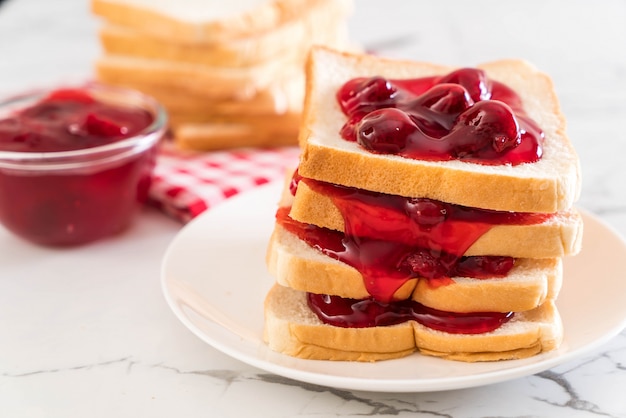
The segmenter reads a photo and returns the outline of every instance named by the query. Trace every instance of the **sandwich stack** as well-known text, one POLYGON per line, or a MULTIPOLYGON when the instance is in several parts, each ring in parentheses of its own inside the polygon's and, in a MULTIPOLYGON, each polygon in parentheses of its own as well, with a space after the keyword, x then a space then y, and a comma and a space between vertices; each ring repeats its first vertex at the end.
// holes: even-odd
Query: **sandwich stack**
POLYGON ((581 189, 579 159, 565 133, 565 124, 550 78, 524 61, 510 60, 487 63, 476 68, 454 68, 424 63, 395 61, 377 57, 339 52, 321 47, 312 49, 307 66, 307 88, 299 139, 301 150, 300 164, 284 190, 267 254, 268 269, 277 281, 265 298, 265 339, 272 350, 299 357, 312 359, 372 361, 401 357, 414 352, 462 361, 487 361, 524 358, 557 348, 563 339, 563 327, 555 304, 563 279, 562 258, 580 251, 583 222, 573 205, 581 189))
POLYGON ((326 45, 341 49, 348 47, 346 20, 351 8, 351 0, 286 0, 218 1, 178 0, 174 1, 126 0, 92 0, 92 11, 105 21, 100 31, 100 38, 104 53, 96 63, 96 77, 101 82, 138 89, 154 97, 164 105, 170 114, 172 132, 178 146, 183 149, 210 150, 250 146, 269 146, 292 145, 296 143, 304 90, 304 65, 309 47, 314 44, 326 45))

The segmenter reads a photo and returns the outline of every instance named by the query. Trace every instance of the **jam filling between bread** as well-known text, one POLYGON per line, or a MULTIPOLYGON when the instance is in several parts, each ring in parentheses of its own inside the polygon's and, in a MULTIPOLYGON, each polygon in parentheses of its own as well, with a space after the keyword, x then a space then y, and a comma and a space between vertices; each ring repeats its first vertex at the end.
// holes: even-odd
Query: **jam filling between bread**
POLYGON ((378 76, 348 80, 338 91, 336 97, 343 112, 348 118, 340 133, 344 139, 356 142, 373 153, 394 154, 409 158, 433 161, 461 160, 486 165, 519 164, 536 162, 543 156, 542 144, 544 135, 541 129, 524 111, 520 97, 506 85, 488 78, 483 70, 471 68, 463 68, 442 76, 400 80, 391 80, 378 76))
POLYGON ((374 299, 389 303, 398 289, 409 280, 416 278, 427 279, 429 284, 434 287, 446 285, 453 282, 452 277, 470 277, 478 279, 504 278, 516 262, 512 257, 488 256, 474 256, 466 257, 406 244, 397 241, 355 236, 333 230, 299 222, 289 217, 290 207, 282 207, 276 212, 277 222, 284 228, 312 247, 332 258, 343 262, 358 270, 362 276, 367 291, 374 299))
MULTIPOLYGON (((477 334, 495 330, 513 317, 513 313, 488 312, 478 313, 462 313, 446 312, 427 307, 417 302, 409 300, 395 301, 392 296, 401 285, 411 278, 420 276, 407 265, 396 268, 388 261, 411 255, 417 249, 388 241, 362 239, 358 240, 347 239, 343 233, 325 228, 298 222, 289 217, 289 207, 280 207, 276 216, 279 224, 312 247, 331 257, 347 263, 360 271, 369 292, 377 296, 360 300, 336 296, 307 293, 307 302, 309 307, 322 322, 333 326, 358 328, 393 325, 413 320, 429 328, 450 333, 465 334, 477 334)), ((485 265, 495 265, 494 260, 501 259, 499 274, 506 272, 512 267, 514 259, 507 257, 460 257, 454 269, 460 272, 455 274, 450 270, 447 274, 481 277, 502 277, 502 275, 486 273, 485 265)), ((451 280, 447 276, 436 279, 430 279, 429 283, 436 281, 441 284, 451 280)))
POLYGON ((452 277, 470 277, 478 279, 504 278, 515 264, 515 258, 496 256, 463 256, 469 247, 494 225, 527 225, 545 222, 551 214, 502 212, 465 207, 424 198, 412 198, 373 192, 303 178, 295 171, 290 186, 290 191, 294 196, 300 182, 304 182, 313 190, 330 198, 342 215, 344 222, 344 232, 295 221, 289 217, 290 207, 280 207, 276 215, 277 223, 312 247, 357 269, 363 277, 365 286, 371 298, 359 300, 327 295, 307 294, 309 307, 324 323, 344 327, 365 327, 391 325, 414 320, 430 328, 452 333, 482 333, 496 329, 512 317, 513 313, 459 313, 439 311, 409 300, 395 301, 393 295, 409 279, 424 278, 432 287, 453 283, 452 277))
POLYGON ((425 278, 432 287, 453 283, 451 277, 470 277, 480 279, 505 277, 516 262, 514 258, 501 256, 462 256, 472 244, 496 224, 526 225, 544 222, 550 214, 502 212, 464 207, 423 198, 418 199, 378 193, 302 178, 295 172, 289 189, 295 194, 298 183, 303 181, 316 192, 329 197, 342 215, 344 222, 344 232, 336 231, 298 222, 288 216, 289 208, 280 208, 277 214, 278 223, 316 249, 357 269, 363 277, 366 289, 374 299, 385 302, 391 301, 395 292, 407 281, 414 278, 425 278))
POLYGON ((308 293, 307 298, 308 307, 318 316, 322 322, 330 325, 347 328, 359 328, 394 325, 413 320, 429 328, 444 332, 456 334, 478 334, 493 331, 514 317, 514 313, 510 312, 502 313, 494 312, 454 313, 433 309, 411 300, 396 301, 389 303, 382 302, 371 299, 358 300, 327 295, 308 293))

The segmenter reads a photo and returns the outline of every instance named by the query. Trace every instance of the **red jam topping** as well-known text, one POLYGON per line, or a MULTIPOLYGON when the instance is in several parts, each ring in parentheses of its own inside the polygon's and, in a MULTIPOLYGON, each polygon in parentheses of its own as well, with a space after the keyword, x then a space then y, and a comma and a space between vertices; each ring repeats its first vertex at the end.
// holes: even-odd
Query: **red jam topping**
POLYGON ((429 328, 445 332, 459 334, 474 334, 490 332, 498 328, 513 317, 513 313, 486 312, 482 313, 459 313, 445 312, 430 308, 411 300, 397 301, 390 303, 386 303, 369 299, 360 300, 308 293, 307 297, 309 307, 323 322, 334 326, 356 328, 393 325, 413 320, 429 328))
MULTIPOLYGON (((301 239, 330 257, 340 260, 357 269, 362 275, 369 294, 376 300, 387 302, 391 301, 395 292, 410 278, 427 278, 433 286, 450 283, 450 277, 462 276, 483 279, 505 276, 514 265, 514 259, 509 257, 487 256, 466 257, 462 256, 474 242, 495 224, 533 224, 545 221, 549 215, 541 214, 502 212, 469 208, 424 198, 416 199, 378 193, 320 182, 309 179, 300 179, 316 191, 330 197, 344 217, 344 233, 297 222, 288 216, 288 208, 281 208, 277 214, 278 222, 301 239)), ((291 189, 295 189, 299 177, 295 175, 291 189)))
POLYGON ((497 211, 466 207, 425 198, 413 198, 374 192, 307 179, 302 179, 308 186, 318 193, 328 196, 343 216, 346 235, 373 238, 413 245, 436 251, 441 251, 460 256, 464 254, 471 245, 494 225, 524 225, 541 223, 548 219, 551 214, 497 211))
POLYGON ((341 135, 344 139, 357 142, 364 148, 374 153, 394 154, 409 158, 436 161, 457 159, 487 165, 518 164, 538 161, 542 155, 543 132, 525 113, 518 95, 504 84, 488 79, 481 69, 464 68, 440 77, 429 77, 405 80, 390 80, 382 77, 358 78, 346 82, 336 94, 341 108, 348 120, 341 130, 341 135))
POLYGON ((10 117, 0 120, 0 150, 19 152, 50 152, 76 150, 108 144, 135 135, 152 123, 153 117, 147 110, 115 106, 97 101, 83 90, 68 89, 54 91, 49 96, 32 106, 17 112, 10 117))
POLYGON ((451 277, 469 277, 481 279, 504 277, 516 263, 512 257, 488 256, 479 256, 461 257, 440 251, 400 243, 393 241, 347 235, 341 232, 298 222, 288 216, 289 208, 280 208, 277 213, 277 219, 280 225, 323 254, 352 266, 361 273, 368 293, 376 300, 388 302, 393 300, 393 294, 408 280, 414 278, 427 278, 432 286, 444 285, 450 283, 451 277))
MULTIPOLYGON (((18 160, 13 161, 11 168, 3 168, 4 160, 0 160, 0 222, 13 233, 33 242, 46 245, 75 245, 91 241, 118 232, 126 227, 140 204, 146 201, 156 154, 156 140, 147 147, 145 141, 139 146, 130 145, 121 151, 109 152, 106 162, 84 160, 83 157, 69 157, 63 162, 82 165, 76 168, 65 168, 49 170, 36 168, 22 169, 18 160)), ((73 89, 56 91, 35 104, 11 113, 0 121, 0 151, 33 153, 33 161, 38 161, 40 152, 54 154, 59 151, 70 151, 92 148, 126 139, 144 130, 153 123, 154 117, 149 111, 133 107, 119 106, 95 100, 87 91, 73 89)))

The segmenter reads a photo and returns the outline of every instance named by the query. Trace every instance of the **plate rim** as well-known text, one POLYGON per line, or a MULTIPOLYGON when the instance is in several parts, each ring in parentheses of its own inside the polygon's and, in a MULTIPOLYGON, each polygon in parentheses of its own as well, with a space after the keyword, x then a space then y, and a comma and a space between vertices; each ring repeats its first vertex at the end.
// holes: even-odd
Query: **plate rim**
MULTIPOLYGON (((397 379, 365 379, 354 377, 331 375, 293 368, 246 354, 242 351, 232 350, 225 342, 208 335, 180 308, 169 287, 167 269, 168 263, 179 242, 184 240, 186 235, 199 224, 206 222, 206 218, 215 217, 214 213, 224 211, 228 207, 251 198, 257 194, 274 193, 277 200, 283 181, 274 181, 234 196, 201 214, 186 224, 176 235, 167 247, 161 262, 161 289, 167 304, 179 321, 198 338, 221 352, 243 363, 280 376, 307 383, 342 389, 353 390, 387 392, 406 392, 410 393, 443 391, 482 386, 501 382, 538 373, 585 355, 604 345, 621 333, 626 327, 626 317, 622 318, 621 323, 616 325, 596 339, 574 350, 563 347, 551 352, 540 354, 531 358, 532 363, 482 372, 479 376, 469 375, 433 379, 425 378, 397 379)), ((583 208, 575 207, 585 219, 590 219, 620 241, 626 251, 626 241, 613 227, 583 208)), ((323 360, 312 360, 296 359, 281 353, 270 352, 272 356, 296 361, 327 362, 323 360)), ((214 325, 231 336, 241 338, 237 333, 213 321, 214 325)), ((519 362, 523 363, 529 359, 507 360, 505 364, 510 365, 519 362)), ((356 368, 360 364, 370 363, 356 363, 356 368)), ((450 360, 437 359, 446 362, 450 360)), ((260 345, 265 345, 261 340, 260 345)))

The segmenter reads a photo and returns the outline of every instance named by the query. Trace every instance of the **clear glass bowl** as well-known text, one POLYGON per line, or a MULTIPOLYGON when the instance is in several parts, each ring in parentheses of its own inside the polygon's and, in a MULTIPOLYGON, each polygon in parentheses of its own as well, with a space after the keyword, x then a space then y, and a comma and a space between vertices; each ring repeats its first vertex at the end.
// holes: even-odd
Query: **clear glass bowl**
MULTIPOLYGON (((128 226, 140 205, 146 201, 159 142, 164 137, 168 117, 162 106, 153 99, 136 91, 95 84, 77 87, 100 102, 131 108, 138 108, 150 112, 153 122, 135 135, 104 145, 68 151, 34 152, 3 151, 0 142, 0 221, 8 230, 29 241, 44 245, 78 245, 117 233, 128 226)), ((48 95, 51 90, 26 94, 0 102, 0 120, 10 117, 18 110, 28 108, 48 95)))

